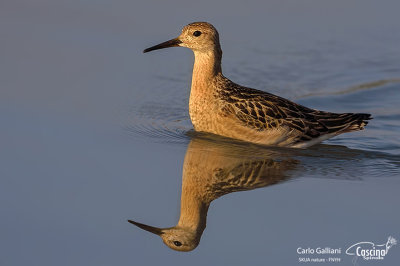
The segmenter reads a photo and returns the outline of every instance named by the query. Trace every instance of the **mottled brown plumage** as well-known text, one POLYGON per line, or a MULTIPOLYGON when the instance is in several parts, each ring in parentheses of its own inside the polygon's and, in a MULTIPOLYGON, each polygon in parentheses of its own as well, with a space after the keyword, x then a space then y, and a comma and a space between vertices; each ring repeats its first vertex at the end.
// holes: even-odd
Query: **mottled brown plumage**
POLYGON ((331 113, 308 108, 278 96, 262 91, 241 86, 231 81, 222 75, 221 65, 222 51, 220 47, 218 31, 210 24, 205 22, 195 22, 184 27, 179 37, 156 46, 146 49, 144 52, 174 46, 180 46, 187 47, 193 50, 195 57, 189 106, 189 113, 195 130, 207 132, 251 142, 262 144, 295 147, 308 147, 331 137, 347 132, 362 130, 371 118, 370 114, 354 113, 331 113))
POLYGON ((196 248, 206 227, 208 210, 211 202, 222 196, 233 192, 250 190, 270 186, 288 180, 290 176, 289 172, 297 168, 298 161, 288 158, 278 153, 255 146, 245 148, 233 145, 221 145, 217 142, 194 137, 188 146, 183 166, 180 214, 178 223, 174 227, 161 228, 155 227, 129 220, 129 222, 147 231, 159 235, 167 246, 178 251, 190 251, 196 248))

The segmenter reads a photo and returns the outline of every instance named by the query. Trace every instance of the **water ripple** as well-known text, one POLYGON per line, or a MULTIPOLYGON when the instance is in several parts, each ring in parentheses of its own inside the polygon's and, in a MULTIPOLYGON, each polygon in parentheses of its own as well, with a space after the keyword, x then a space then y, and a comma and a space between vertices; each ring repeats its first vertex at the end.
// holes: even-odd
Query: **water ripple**
POLYGON ((141 136, 156 142, 169 143, 187 143, 189 140, 187 134, 192 128, 187 109, 180 107, 173 107, 161 106, 155 103, 153 104, 146 104, 145 106, 135 107, 131 108, 128 121, 126 121, 123 127, 128 133, 137 136, 141 136))
POLYGON ((303 98, 317 96, 341 95, 349 94, 352 93, 365 90, 381 87, 388 84, 396 83, 400 83, 400 79, 399 78, 395 78, 393 79, 389 79, 373 81, 360 84, 341 90, 337 91, 329 91, 329 90, 313 92, 301 95, 301 96, 297 98, 303 98))

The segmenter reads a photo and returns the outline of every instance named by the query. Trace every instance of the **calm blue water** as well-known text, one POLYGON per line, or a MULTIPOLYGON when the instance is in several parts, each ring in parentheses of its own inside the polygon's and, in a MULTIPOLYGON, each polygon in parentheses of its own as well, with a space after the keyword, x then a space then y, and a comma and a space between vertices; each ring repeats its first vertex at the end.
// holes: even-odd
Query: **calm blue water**
MULTIPOLYGON (((0 72, 0 265, 272 265, 297 265, 300 257, 319 257, 297 254, 297 248, 342 248, 341 261, 332 265, 352 265, 352 257, 343 253, 350 246, 362 240, 384 245, 390 235, 399 240, 400 134, 400 22, 398 1, 252 1, 244 3, 233 1, 190 3, 186 1, 147 3, 136 1, 3 1, 0 10, 1 57, 0 72), (177 36, 185 24, 200 20, 210 21, 219 29, 223 51, 223 73, 237 83, 278 94, 313 108, 336 112, 365 112, 373 114, 374 119, 364 131, 342 135, 306 150, 267 148, 197 135, 192 130, 187 108, 193 56, 189 50, 178 47, 142 55, 144 48, 177 36), (172 227, 178 222, 184 160, 186 153, 197 155, 207 153, 220 159, 222 168, 238 159, 247 162, 270 159, 279 162, 293 162, 291 169, 281 169, 283 178, 279 184, 244 192, 230 193, 212 202, 208 212, 207 225, 198 247, 190 253, 176 252, 165 246, 159 238, 126 222, 127 218, 159 227, 172 227), (240 145, 241 152, 231 150, 240 145), (199 147, 188 149, 199 141, 199 147)), ((370 262, 358 259, 358 265, 397 265, 400 258, 400 245, 394 245, 383 260, 370 262)), ((210 160, 199 161, 199 169, 206 169, 210 160)))

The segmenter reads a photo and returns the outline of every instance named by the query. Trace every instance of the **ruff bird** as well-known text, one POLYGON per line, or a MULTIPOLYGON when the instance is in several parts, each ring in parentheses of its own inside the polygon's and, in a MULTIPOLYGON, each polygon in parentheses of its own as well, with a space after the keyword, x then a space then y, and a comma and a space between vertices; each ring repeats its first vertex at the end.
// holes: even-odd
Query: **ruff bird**
POLYGON ((361 130, 366 126, 372 115, 364 113, 334 113, 312 109, 270 93, 242 86, 235 83, 223 76, 221 68, 222 51, 219 40, 219 35, 214 26, 206 22, 195 22, 185 26, 178 37, 146 49, 144 53, 164 48, 177 46, 190 48, 195 55, 189 104, 189 114, 195 130, 260 144, 302 148, 308 147, 335 136, 343 133, 361 130))

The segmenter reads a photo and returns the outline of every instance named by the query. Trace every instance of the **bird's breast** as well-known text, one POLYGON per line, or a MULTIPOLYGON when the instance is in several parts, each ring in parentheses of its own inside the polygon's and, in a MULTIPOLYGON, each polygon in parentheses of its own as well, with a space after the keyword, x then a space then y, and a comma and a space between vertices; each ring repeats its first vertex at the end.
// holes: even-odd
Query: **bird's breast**
POLYGON ((189 102, 189 114, 193 125, 196 131, 206 131, 210 132, 213 126, 215 118, 215 111, 217 107, 215 100, 210 97, 206 95, 201 95, 191 94, 189 102))

